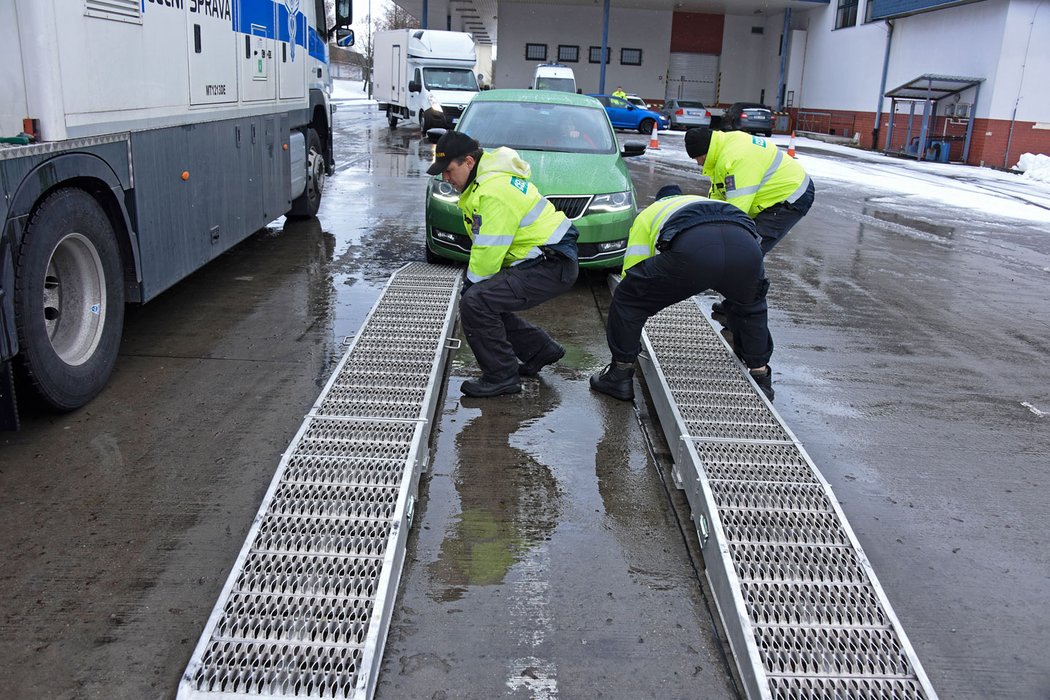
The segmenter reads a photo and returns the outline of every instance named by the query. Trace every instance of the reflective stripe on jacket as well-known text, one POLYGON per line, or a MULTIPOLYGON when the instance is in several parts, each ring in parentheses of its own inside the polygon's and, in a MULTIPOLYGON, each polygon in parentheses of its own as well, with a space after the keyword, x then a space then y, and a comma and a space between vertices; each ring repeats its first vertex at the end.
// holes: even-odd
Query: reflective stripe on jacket
POLYGON ((541 246, 559 243, 572 224, 564 214, 554 208, 528 179, 531 171, 530 166, 513 149, 502 147, 484 153, 479 161, 475 178, 461 195, 458 206, 464 216, 465 224, 472 241, 467 277, 473 283, 493 276, 501 269, 542 255, 541 246))
POLYGON ((647 207, 637 215, 630 230, 623 268, 624 274, 631 267, 656 254, 658 240, 671 238, 683 229, 709 222, 722 222, 738 224, 757 237, 754 222, 738 209, 723 202, 696 195, 680 195, 661 199, 647 207))
POLYGON ((785 155, 772 141, 740 131, 730 132, 714 131, 702 173, 711 179, 710 197, 729 202, 752 217, 769 207, 784 201, 793 202, 804 193, 811 180, 797 160, 785 155))

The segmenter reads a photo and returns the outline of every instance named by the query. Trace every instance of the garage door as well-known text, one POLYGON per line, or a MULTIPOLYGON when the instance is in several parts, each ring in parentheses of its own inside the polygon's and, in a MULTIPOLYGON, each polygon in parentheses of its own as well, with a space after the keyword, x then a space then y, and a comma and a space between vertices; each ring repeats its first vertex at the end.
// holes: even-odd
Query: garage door
POLYGON ((699 100, 706 105, 713 105, 718 103, 718 88, 719 56, 711 54, 685 53, 670 53, 666 99, 684 99, 699 100))

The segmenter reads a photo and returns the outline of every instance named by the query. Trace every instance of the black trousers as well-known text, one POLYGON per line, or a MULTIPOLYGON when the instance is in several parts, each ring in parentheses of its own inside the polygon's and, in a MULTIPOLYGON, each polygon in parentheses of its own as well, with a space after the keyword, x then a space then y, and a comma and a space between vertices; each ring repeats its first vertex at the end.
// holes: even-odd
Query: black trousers
POLYGON ((613 360, 633 363, 640 351, 641 332, 647 319, 664 308, 709 289, 723 294, 728 326, 732 332, 745 363, 750 369, 767 365, 773 349, 773 341, 768 330, 766 296, 768 285, 764 272, 762 251, 756 238, 745 227, 732 223, 712 222, 698 225, 678 233, 665 251, 630 268, 615 290, 608 318, 607 337, 613 360))
POLYGON ((806 191, 794 203, 781 202, 764 210, 754 217, 755 224, 761 239, 761 249, 764 254, 768 253, 808 212, 814 200, 815 194, 815 187, 811 180, 806 191))
POLYGON ((549 335, 542 329, 529 323, 514 313, 536 306, 567 291, 573 286, 578 274, 578 262, 560 255, 552 254, 546 257, 504 269, 492 277, 472 285, 464 292, 460 302, 460 319, 466 337, 486 380, 499 381, 517 375, 519 360, 527 362, 553 342, 549 335))

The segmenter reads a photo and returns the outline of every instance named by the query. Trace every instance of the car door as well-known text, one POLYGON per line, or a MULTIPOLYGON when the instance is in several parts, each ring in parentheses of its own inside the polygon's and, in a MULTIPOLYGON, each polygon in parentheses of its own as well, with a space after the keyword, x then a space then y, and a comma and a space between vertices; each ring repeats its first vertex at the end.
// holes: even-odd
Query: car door
POLYGON ((637 128, 638 123, 637 110, 625 100, 610 95, 606 109, 614 128, 631 129, 637 128))

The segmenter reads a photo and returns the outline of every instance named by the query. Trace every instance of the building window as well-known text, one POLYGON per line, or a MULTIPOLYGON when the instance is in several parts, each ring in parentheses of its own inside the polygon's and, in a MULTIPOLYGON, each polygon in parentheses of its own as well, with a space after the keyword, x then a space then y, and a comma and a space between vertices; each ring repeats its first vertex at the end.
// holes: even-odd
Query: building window
MULTIPOLYGON (((601 63, 601 46, 591 46, 589 52, 589 63, 601 63)), ((608 64, 610 60, 610 51, 607 47, 605 55, 605 63, 608 64)))
POLYGON ((564 63, 577 63, 579 60, 579 46, 565 45, 559 45, 558 50, 558 61, 564 63))
POLYGON ((837 0, 837 11, 835 29, 855 26, 857 21, 858 4, 859 0, 837 0))
POLYGON ((642 65, 642 49, 622 48, 621 50, 620 61, 621 65, 625 65, 638 66, 642 65))
POLYGON ((547 57, 547 44, 540 44, 526 43, 526 60, 535 61, 546 61, 547 57))
POLYGON ((864 19, 864 23, 869 23, 873 21, 872 17, 874 5, 875 4, 874 0, 866 0, 865 5, 864 19))

